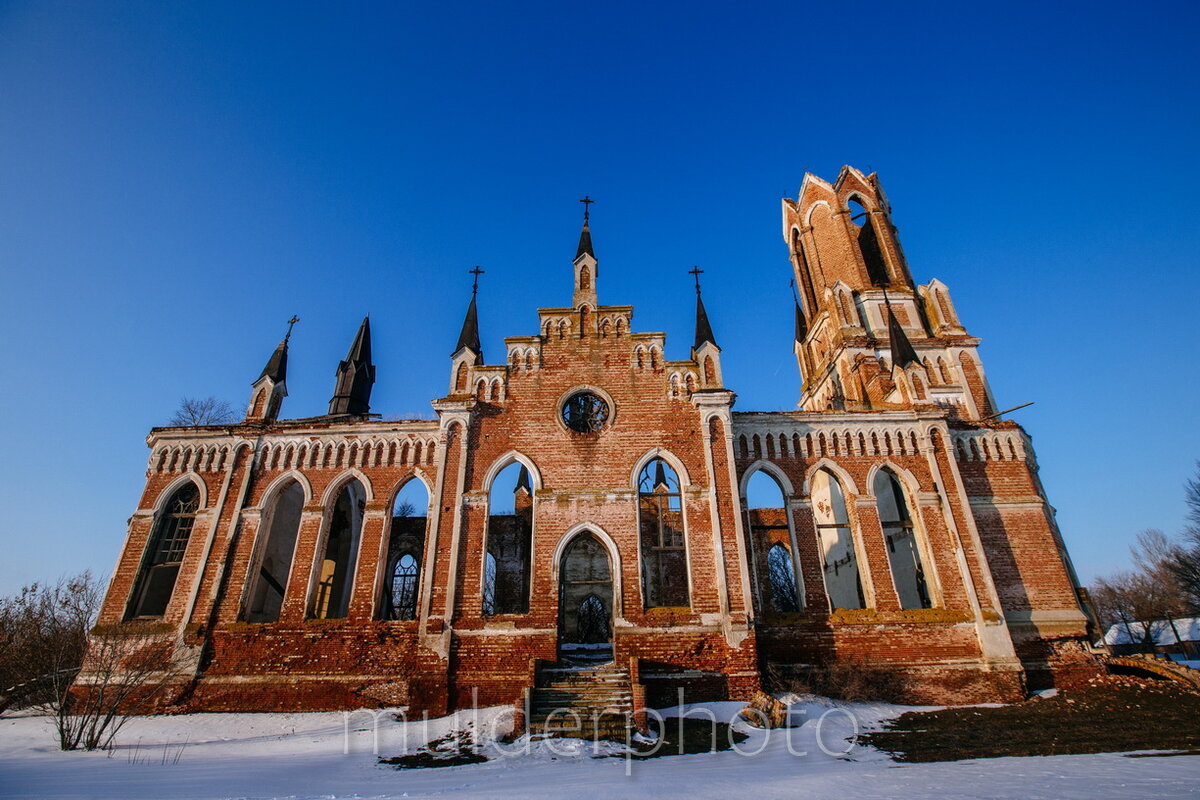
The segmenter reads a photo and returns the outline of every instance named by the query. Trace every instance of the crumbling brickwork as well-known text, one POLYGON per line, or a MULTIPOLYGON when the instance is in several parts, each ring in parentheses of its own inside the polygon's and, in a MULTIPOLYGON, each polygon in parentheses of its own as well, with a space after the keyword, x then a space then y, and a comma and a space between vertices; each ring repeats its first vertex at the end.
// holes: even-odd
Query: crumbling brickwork
POLYGON ((902 672, 922 702, 972 702, 1017 698, 1026 687, 1090 669, 1075 579, 1038 475, 1030 439, 1017 424, 998 419, 981 362, 943 284, 914 285, 877 179, 846 167, 833 184, 807 175, 797 199, 783 201, 784 227, 798 290, 795 351, 804 382, 799 411, 734 412, 734 393, 722 383, 721 354, 697 290, 697 337, 688 359, 667 360, 664 334, 634 331, 632 307, 599 304, 597 263, 586 223, 572 271, 572 306, 540 309, 537 335, 507 338, 502 363, 483 362, 473 296, 434 421, 379 420, 367 412, 374 375, 367 320, 339 371, 338 388, 328 416, 279 420, 286 384, 286 338, 253 386, 246 420, 235 425, 153 429, 146 485, 103 607, 100 627, 153 626, 176 633, 177 647, 189 657, 172 702, 187 710, 312 710, 397 705, 436 713, 472 704, 518 703, 532 685, 538 665, 562 657, 564 630, 585 631, 639 679, 638 697, 671 698, 675 689, 745 699, 759 689, 766 666, 862 661, 902 672), (598 542, 585 582, 566 593, 562 558, 578 535, 598 542), (746 483, 759 471, 779 485, 779 508, 749 508, 746 483), (404 487, 419 487, 428 507, 396 510, 404 487), (185 485, 198 488, 198 509, 169 505, 185 485), (188 538, 167 547, 168 517, 188 538), (521 472, 518 487, 499 485, 510 464, 521 472), (499 511, 506 491, 517 493, 518 511, 499 511))

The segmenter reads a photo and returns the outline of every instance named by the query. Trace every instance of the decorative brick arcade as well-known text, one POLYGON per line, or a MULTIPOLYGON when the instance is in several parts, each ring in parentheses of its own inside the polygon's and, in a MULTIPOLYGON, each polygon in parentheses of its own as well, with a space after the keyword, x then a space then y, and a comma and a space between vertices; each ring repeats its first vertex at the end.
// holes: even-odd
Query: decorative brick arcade
POLYGON ((797 198, 783 200, 783 229, 797 285, 795 352, 804 381, 798 411, 737 413, 697 283, 697 332, 689 359, 667 360, 664 334, 635 332, 632 307, 599 304, 597 264, 587 218, 574 263, 571 305, 539 309, 537 334, 507 338, 502 362, 484 363, 473 294, 434 421, 379 419, 368 410, 375 373, 366 319, 340 368, 329 415, 282 420, 289 340, 282 341, 252 389, 245 420, 238 424, 152 429, 146 485, 103 606, 97 637, 137 632, 171 642, 185 667, 166 703, 182 710, 322 710, 395 705, 436 714, 472 704, 514 704, 548 687, 544 676, 565 656, 611 662, 632 684, 622 697, 670 702, 681 685, 691 699, 750 698, 770 663, 793 668, 850 660, 903 671, 917 701, 947 703, 1011 699, 1089 667, 1087 624, 1070 563, 1038 475, 1030 439, 1020 426, 997 415, 974 338, 962 326, 944 283, 914 284, 877 178, 846 166, 833 184, 807 174, 797 198), (750 508, 747 488, 760 472, 778 488, 778 503, 750 508))

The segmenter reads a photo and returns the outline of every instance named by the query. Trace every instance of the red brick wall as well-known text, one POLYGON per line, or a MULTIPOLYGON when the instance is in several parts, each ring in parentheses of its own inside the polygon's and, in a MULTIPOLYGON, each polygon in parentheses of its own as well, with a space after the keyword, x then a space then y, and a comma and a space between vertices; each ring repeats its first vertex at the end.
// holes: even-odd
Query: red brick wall
MULTIPOLYGON (((317 419, 154 431, 146 486, 100 616, 102 626, 121 622, 160 504, 186 473, 204 487, 203 502, 162 624, 203 647, 197 678, 181 689, 186 707, 220 709, 340 708, 397 702, 432 711, 473 703, 512 703, 531 682, 531 662, 556 658, 559 590, 554 556, 570 533, 586 523, 614 550, 615 655, 664 674, 681 669, 704 671, 706 683, 739 698, 758 688, 761 666, 772 661, 815 664, 861 659, 909 673, 921 698, 931 701, 999 699, 1020 691, 1021 672, 981 644, 980 625, 999 626, 1003 614, 1053 613, 1068 621, 1079 606, 1025 436, 1012 422, 967 423, 931 402, 905 406, 886 400, 887 380, 875 383, 874 407, 843 412, 731 413, 733 394, 713 385, 694 361, 664 361, 662 335, 629 332, 630 307, 600 307, 583 316, 577 309, 542 309, 541 335, 508 340, 519 352, 506 367, 475 366, 468 350, 454 364, 467 364, 461 393, 435 401, 439 422, 317 419), (487 477, 516 452, 532 467, 535 487, 529 612, 483 617, 481 595, 488 512, 487 477), (636 468, 655 452, 679 468, 691 601, 683 608, 646 609, 641 580, 636 468), (252 626, 239 621, 272 493, 287 473, 301 474, 308 493, 279 622, 252 626), (791 486, 787 509, 774 514, 802 574, 804 610, 785 616, 755 605, 753 586, 767 599, 766 540, 753 536, 738 497, 739 482, 760 460, 774 464, 791 486), (393 498, 405 481, 424 478, 432 496, 415 622, 376 622, 393 498), (870 609, 830 614, 807 479, 824 464, 841 478, 870 609), (336 491, 354 476, 367 493, 347 618, 335 621, 306 620, 336 491), (887 465, 899 476, 917 529, 935 609, 900 611, 871 485, 873 471, 887 465), (591 386, 612 399, 610 424, 598 434, 571 433, 559 419, 559 404, 571 391, 591 386), (1021 447, 984 448, 1000 434, 1021 447), (703 391, 687 392, 689 373, 703 391)), ((881 210, 886 204, 873 179, 846 169, 833 186, 810 180, 799 203, 785 202, 785 222, 802 228, 811 282, 818 297, 838 280, 862 292, 871 288, 843 207, 853 191, 881 210)), ((1027 625, 1011 633, 1018 654, 1033 671, 1078 670, 1069 642, 1083 633, 1062 622, 1052 635, 1027 625)), ((857 330, 849 340, 831 330, 829 359, 845 355, 846 374, 881 365, 865 354, 881 342, 857 330)), ((887 218, 877 213, 873 224, 893 273, 906 269, 887 218)), ((974 338, 945 336, 914 340, 923 355, 975 349, 974 338)), ((982 370, 968 364, 964 386, 982 412, 987 408, 982 370)), ((845 390, 853 401, 860 389, 852 379, 845 390)))

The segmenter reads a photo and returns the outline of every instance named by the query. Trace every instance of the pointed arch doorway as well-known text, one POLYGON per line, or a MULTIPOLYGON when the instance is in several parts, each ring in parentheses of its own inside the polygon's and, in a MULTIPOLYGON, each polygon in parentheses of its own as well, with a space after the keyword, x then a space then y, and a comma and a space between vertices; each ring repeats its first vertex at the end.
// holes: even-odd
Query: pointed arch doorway
POLYGON ((612 569, 607 549, 597 536, 588 531, 582 531, 574 536, 563 551, 559 567, 559 610, 558 627, 559 657, 561 661, 576 666, 607 663, 613 660, 612 638, 613 604, 612 569))

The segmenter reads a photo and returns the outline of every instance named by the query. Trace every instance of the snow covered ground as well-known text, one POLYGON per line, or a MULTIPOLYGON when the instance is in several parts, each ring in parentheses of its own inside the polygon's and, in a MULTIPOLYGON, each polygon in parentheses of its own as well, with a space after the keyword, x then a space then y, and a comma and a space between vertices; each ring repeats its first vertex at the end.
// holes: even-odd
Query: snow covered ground
MULTIPOLYGON (((438 720, 398 722, 388 713, 356 712, 347 719, 340 713, 274 714, 211 714, 133 719, 121 732, 114 751, 89 753, 57 751, 49 720, 32 716, 0 717, 0 798, 164 798, 385 798, 439 795, 498 798, 562 797, 585 798, 654 797, 852 798, 921 797, 1002 798, 1175 798, 1195 796, 1200 780, 1200 756, 1133 758, 1118 754, 992 759, 932 764, 899 765, 877 751, 846 743, 856 726, 867 728, 906 709, 878 704, 846 704, 817 700, 794 706, 794 721, 804 723, 790 730, 763 731, 738 724, 750 737, 734 751, 630 761, 614 755, 619 748, 573 740, 519 740, 511 745, 498 744, 493 733, 504 733, 507 721, 501 709, 461 712, 438 720), (399 755, 455 730, 473 730, 490 762, 458 767, 400 770, 379 763, 373 748, 384 758, 399 755)), ((696 717, 711 711, 720 720, 731 720, 742 704, 712 703, 682 708, 696 717)))

